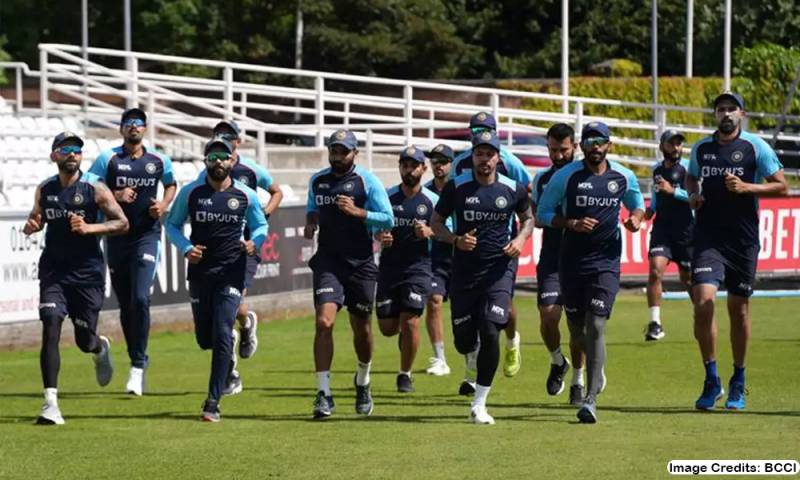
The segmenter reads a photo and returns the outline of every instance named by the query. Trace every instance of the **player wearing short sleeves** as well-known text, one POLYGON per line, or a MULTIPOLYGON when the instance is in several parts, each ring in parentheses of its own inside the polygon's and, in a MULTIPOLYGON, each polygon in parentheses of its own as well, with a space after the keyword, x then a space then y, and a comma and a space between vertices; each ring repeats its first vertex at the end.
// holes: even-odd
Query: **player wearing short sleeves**
MULTIPOLYGON (((431 258, 433 278, 431 294, 429 298, 426 310, 426 324, 429 336, 435 355, 429 359, 430 366, 426 369, 426 373, 437 376, 449 375, 450 369, 445 357, 444 334, 442 319, 442 305, 448 298, 452 260, 453 246, 449 244, 433 239, 431 246, 431 258)), ((428 155, 434 178, 423 186, 439 196, 448 179, 454 155, 452 150, 448 145, 440 144, 432 148, 428 155)))
POLYGON ((376 312, 381 333, 386 336, 399 335, 400 367, 396 382, 398 392, 409 393, 414 391, 411 373, 419 342, 419 320, 432 289, 432 279, 430 245, 433 232, 430 227, 430 218, 439 196, 420 185, 421 179, 426 169, 426 159, 422 150, 412 145, 402 150, 399 160, 399 167, 402 183, 387 190, 394 215, 394 227, 390 230, 381 230, 375 235, 382 248, 380 257, 376 299, 376 312))
MULTIPOLYGON (((550 356, 550 370, 546 382, 546 390, 549 395, 558 395, 564 390, 564 378, 570 367, 570 363, 562 353, 560 348, 561 338, 559 327, 562 309, 561 285, 559 279, 559 262, 563 229, 544 226, 536 222, 536 226, 543 229, 541 250, 537 265, 537 303, 540 315, 540 333, 550 356)), ((572 162, 577 148, 574 129, 567 124, 559 123, 551 126, 547 131, 548 153, 552 163, 551 168, 538 172, 533 181, 532 201, 534 210, 539 203, 542 194, 556 172, 572 162)), ((583 371, 584 357, 581 347, 576 338, 570 336, 570 353, 573 364, 573 372, 569 401, 573 405, 580 405, 584 397, 584 388, 583 371)))
POLYGON ((187 275, 196 341, 203 350, 213 350, 207 400, 203 406, 202 420, 212 422, 220 421, 219 403, 229 375, 234 366, 231 358, 234 346, 232 333, 236 312, 241 301, 246 276, 247 256, 254 255, 263 243, 267 233, 267 223, 254 190, 230 177, 233 147, 227 140, 216 138, 208 142, 204 149, 207 176, 203 181, 196 180, 181 189, 167 219, 166 230, 169 239, 189 262, 187 275), (241 236, 246 224, 251 230, 251 240, 244 240, 241 236), (191 235, 188 239, 182 231, 188 218, 191 228, 191 235))
POLYGON ((602 122, 591 122, 582 129, 581 146, 585 156, 583 162, 574 162, 564 167, 553 175, 538 204, 537 219, 542 225, 565 229, 561 245, 560 272, 561 289, 570 332, 583 346, 587 362, 587 394, 577 414, 580 423, 593 423, 597 422, 596 397, 603 390, 606 352, 604 333, 619 287, 622 237, 618 224, 622 204, 631 212, 624 224, 627 229, 634 232, 639 230, 644 213, 644 204, 635 175, 628 169, 605 158, 611 145, 609 128, 602 122))
MULTIPOLYGON (((511 377, 517 374, 521 367, 522 359, 520 346, 521 338, 517 330, 516 310, 512 301, 508 324, 505 330, 505 334, 507 338, 503 369, 505 376, 511 377)), ((520 159, 501 145, 497 167, 497 172, 515 181, 523 184, 530 192, 532 177, 520 159)), ((487 112, 479 112, 471 117, 469 125, 470 132, 473 137, 487 131, 497 133, 497 123, 495 118, 487 112)), ((473 168, 473 160, 472 149, 468 149, 455 157, 452 168, 454 178, 473 168)), ((518 260, 514 259, 514 279, 518 268, 518 260)), ((516 235, 516 225, 515 222, 512 226, 512 235, 516 235)))
POLYGON ((96 159, 90 170, 106 184, 118 201, 130 223, 128 234, 107 238, 107 256, 112 285, 120 307, 120 321, 125 338, 131 365, 125 391, 136 396, 142 396, 145 385, 145 374, 149 359, 147 352, 150 324, 150 294, 161 252, 161 217, 167 210, 175 195, 177 186, 174 177, 171 159, 164 154, 145 148, 142 142, 147 129, 147 118, 145 112, 133 107, 122 114, 119 130, 124 140, 123 145, 103 152, 96 159), (163 199, 158 200, 158 182, 164 185, 163 199))
POLYGON ((734 372, 729 382, 729 395, 724 407, 737 410, 745 408, 745 359, 750 333, 749 298, 753 291, 759 248, 759 234, 758 197, 786 195, 788 188, 781 165, 774 151, 761 139, 743 130, 741 124, 745 114, 743 97, 727 92, 717 96, 713 104, 718 129, 714 134, 695 143, 692 150, 687 181, 690 205, 696 212, 692 269, 695 334, 705 366, 706 376, 702 394, 695 403, 696 409, 711 410, 724 393, 717 371, 716 356, 716 325, 714 315, 714 302, 719 285, 724 285, 728 292, 727 304, 731 325, 731 340, 734 372))
POLYGON ((374 408, 370 388, 370 372, 373 342, 370 319, 373 306, 378 269, 374 262, 373 249, 373 232, 380 230, 392 229, 393 213, 386 191, 380 181, 371 173, 354 163, 357 153, 358 141, 352 132, 338 129, 329 137, 329 167, 318 172, 309 180, 305 237, 311 240, 319 229, 317 249, 309 264, 313 272, 313 280, 316 326, 314 353, 317 382, 317 393, 312 414, 315 419, 325 419, 333 413, 335 406, 330 388, 330 370, 333 354, 333 328, 337 311, 344 305, 348 308, 358 362, 355 378, 356 398, 356 413, 369 416, 374 408))
POLYGON ((439 239, 454 245, 451 296, 452 325, 457 350, 464 355, 477 351, 477 373, 474 398, 470 409, 470 420, 477 424, 493 424, 494 420, 486 408, 486 401, 499 361, 499 331, 507 326, 514 280, 515 261, 534 228, 527 186, 497 173, 496 169, 500 154, 500 143, 496 133, 486 131, 473 138, 473 160, 475 168, 449 181, 444 188, 431 221, 433 230, 439 239), (521 224, 518 235, 512 237, 512 223, 516 214, 521 224), (454 220, 454 233, 446 226, 445 220, 452 216, 454 220))
POLYGON ((58 174, 45 180, 36 188, 33 208, 23 229, 27 236, 46 227, 45 246, 38 263, 38 275, 40 287, 39 317, 43 327, 40 363, 45 399, 37 424, 63 424, 64 420, 58 405, 57 384, 60 367, 59 344, 63 320, 69 314, 74 326, 75 342, 83 353, 93 353, 97 383, 103 387, 111 381, 113 373, 109 339, 97 335, 98 316, 104 299, 105 267, 99 235, 122 235, 129 229, 127 219, 111 193, 96 175, 79 171, 84 141, 72 132, 65 132, 56 136, 52 144, 50 159, 58 166, 58 174))
POLYGON ((652 172, 653 188, 650 205, 645 214, 645 219, 650 220, 655 216, 650 234, 649 251, 649 273, 647 287, 647 296, 650 313, 650 320, 646 328, 645 341, 657 341, 664 337, 665 333, 661 324, 660 311, 663 275, 670 261, 678 265, 680 281, 691 294, 691 240, 694 227, 694 216, 688 204, 688 197, 685 187, 688 165, 688 161, 681 160, 683 148, 684 136, 675 130, 667 130, 661 135, 659 147, 663 156, 663 161, 657 164, 652 172))

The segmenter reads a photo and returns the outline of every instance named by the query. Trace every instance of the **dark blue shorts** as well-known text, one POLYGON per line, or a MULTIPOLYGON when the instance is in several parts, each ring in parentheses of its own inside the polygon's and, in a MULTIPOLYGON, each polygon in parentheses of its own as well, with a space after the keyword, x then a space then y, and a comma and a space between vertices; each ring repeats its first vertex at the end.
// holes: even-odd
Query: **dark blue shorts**
POLYGON ((687 270, 691 268, 692 250, 690 238, 686 235, 674 235, 664 229, 654 228, 651 233, 649 247, 649 257, 664 257, 678 265, 682 269, 687 270))
POLYGON ((260 257, 256 255, 249 256, 248 254, 246 262, 246 267, 245 284, 244 282, 245 289, 250 288, 253 284, 260 262, 260 257))
POLYGON ((378 318, 397 318, 403 312, 418 316, 422 314, 431 292, 431 277, 418 275, 399 281, 388 279, 379 278, 377 285, 376 302, 376 313, 378 318))
POLYGON ((755 280, 759 249, 759 245, 741 245, 730 242, 714 242, 699 237, 695 243, 692 265, 692 285, 705 284, 710 284, 718 287, 722 284, 730 294, 742 297, 750 297, 753 292, 753 284, 755 280))
POLYGON ((559 305, 563 305, 561 294, 560 279, 557 265, 549 265, 541 260, 537 267, 537 304, 540 306, 559 305))
POLYGON ((352 264, 346 261, 317 253, 310 261, 309 265, 313 272, 314 305, 320 305, 326 303, 335 303, 338 309, 345 305, 351 313, 371 315, 373 306, 378 272, 378 268, 373 259, 366 260, 352 264))
POLYGON ((104 299, 104 285, 78 285, 66 284, 58 282, 52 283, 40 282, 39 319, 43 320, 47 317, 56 317, 63 320, 67 315, 71 318, 76 327, 86 328, 95 333, 99 315, 104 299))
POLYGON ((507 324, 513 289, 514 281, 513 271, 509 269, 505 274, 488 285, 475 288, 460 288, 454 284, 451 294, 451 317, 454 330, 465 324, 477 325, 481 322, 489 321, 499 325, 507 324))
POLYGON ((587 312, 597 316, 610 317, 615 299, 620 287, 620 276, 618 271, 604 271, 587 274, 569 272, 561 270, 561 291, 564 308, 568 318, 572 321, 583 321, 587 312))

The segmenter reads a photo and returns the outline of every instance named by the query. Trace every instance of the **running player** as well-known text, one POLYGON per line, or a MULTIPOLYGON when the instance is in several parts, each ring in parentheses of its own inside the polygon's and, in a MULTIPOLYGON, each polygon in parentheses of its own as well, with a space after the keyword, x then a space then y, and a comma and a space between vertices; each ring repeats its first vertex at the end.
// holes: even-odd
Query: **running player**
POLYGON ((399 160, 399 167, 402 183, 387 190, 394 214, 394 228, 377 232, 376 237, 382 247, 380 258, 376 300, 376 312, 381 333, 387 337, 399 334, 400 354, 400 369, 396 381, 398 392, 409 393, 414 391, 411 373, 419 342, 419 319, 431 293, 432 281, 430 242, 433 232, 430 227, 430 218, 439 196, 421 185, 421 179, 427 168, 423 151, 412 145, 402 150, 399 160))
POLYGON ((113 373, 109 339, 97 335, 98 316, 104 299, 105 266, 99 240, 99 235, 117 235, 127 233, 128 221, 110 191, 92 173, 84 173, 79 170, 84 142, 75 133, 65 132, 56 136, 52 143, 50 159, 58 166, 58 174, 45 180, 36 188, 34 205, 22 232, 28 235, 41 230, 46 226, 45 247, 39 260, 38 275, 40 286, 39 316, 43 326, 40 363, 45 399, 37 424, 65 424, 58 405, 57 383, 60 366, 59 344, 63 320, 68 314, 73 321, 75 341, 82 352, 93 354, 97 383, 105 387, 111 380, 113 373))
POLYGON ((150 327, 150 293, 161 252, 161 217, 167 210, 175 195, 177 186, 174 177, 171 159, 165 155, 144 147, 143 140, 147 126, 147 115, 136 107, 123 112, 119 129, 124 141, 122 145, 100 153, 89 171, 105 182, 122 208, 130 223, 128 234, 108 238, 107 244, 107 256, 112 285, 120 307, 120 321, 126 341, 131 366, 125 391, 136 396, 142 396, 145 386, 145 373, 148 363, 147 347, 150 327), (164 185, 163 199, 158 200, 158 181, 164 185))
POLYGON ((475 392, 470 411, 470 420, 477 424, 494 424, 494 420, 486 408, 486 402, 499 361, 499 331, 507 326, 514 280, 515 261, 534 228, 527 186, 497 173, 496 168, 500 158, 500 142, 495 132, 484 131, 473 138, 473 158, 474 168, 451 180, 445 186, 431 221, 433 230, 439 239, 454 245, 451 297, 452 322, 456 348, 462 354, 477 351, 477 372, 475 392), (519 233, 513 238, 511 226, 515 212, 521 222, 519 233), (453 215, 456 234, 445 225, 445 220, 453 215))
POLYGON ((624 223, 627 229, 634 232, 639 230, 644 214, 644 204, 635 175, 629 169, 606 159, 611 144, 609 128, 602 122, 591 122, 582 129, 581 146, 585 156, 583 161, 572 163, 560 169, 551 178, 537 208, 537 219, 543 225, 565 229, 561 247, 560 274, 561 290, 571 336, 581 343, 587 359, 587 394, 577 416, 581 423, 593 423, 597 422, 596 397, 601 391, 604 383, 603 369, 606 355, 604 332, 619 288, 621 244, 621 234, 618 225, 622 203, 631 213, 624 223))
MULTIPOLYGON (((520 346, 521 338, 517 330, 516 311, 512 301, 509 320, 505 329, 506 340, 506 349, 504 357, 503 371, 505 376, 511 377, 517 374, 521 367, 522 359, 520 346)), ((497 166, 498 173, 524 185, 530 192, 532 177, 518 157, 501 146, 499 160, 497 166)), ((473 137, 487 131, 497 133, 497 123, 495 118, 487 112, 479 112, 471 117, 469 125, 470 132, 473 137)), ((452 168, 453 177, 457 177, 464 172, 473 168, 472 150, 468 149, 455 157, 452 168)), ((471 394, 470 383, 471 364, 470 359, 474 358, 471 354, 467 359, 467 375, 460 388, 460 394, 471 394)), ((518 267, 518 260, 514 258, 514 277, 516 280, 516 271, 518 267)), ((516 234, 516 225, 515 222, 512 226, 512 236, 516 234)))
MULTIPOLYGON (((564 379, 570 365, 560 348, 561 339, 559 327, 563 304, 558 269, 563 230, 540 225, 537 221, 537 226, 543 228, 542 241, 539 260, 537 264, 537 302, 540 315, 540 333, 551 358, 549 374, 546 381, 546 389, 549 395, 558 395, 564 390, 564 379)), ((533 179, 533 200, 534 208, 540 201, 542 195, 550 180, 557 171, 572 162, 577 146, 574 129, 567 124, 559 123, 551 126, 547 132, 548 152, 553 166, 540 172, 533 179)), ((580 345, 575 337, 570 336, 570 353, 574 366, 569 398, 570 404, 578 406, 582 403, 584 396, 584 387, 583 372, 584 356, 580 345)))
POLYGON ((667 130, 661 135, 659 147, 664 159, 653 169, 653 191, 650 205, 645 212, 645 219, 650 220, 655 215, 650 236, 649 249, 649 273, 647 287, 647 297, 650 314, 650 320, 646 328, 645 341, 657 341, 665 336, 660 317, 660 306, 662 294, 662 281, 663 275, 670 261, 675 262, 678 267, 680 280, 691 296, 691 238, 694 225, 694 216, 688 204, 688 197, 685 187, 688 162, 681 159, 685 136, 674 130, 667 130))
POLYGON ((761 139, 743 130, 741 123, 746 114, 742 97, 734 93, 727 92, 718 96, 713 103, 717 132, 693 144, 687 182, 690 206, 697 211, 692 266, 694 314, 694 330, 706 371, 703 392, 695 403, 696 409, 711 410, 724 393, 717 371, 716 356, 717 329, 714 314, 716 293, 721 284, 728 290, 727 306, 731 325, 730 337, 733 355, 733 374, 730 380, 726 408, 740 410, 745 408, 745 358, 750 335, 750 319, 749 298, 753 292, 759 249, 758 197, 786 195, 788 190, 782 167, 774 151, 761 139))
MULTIPOLYGON (((442 319, 442 310, 443 304, 448 298, 453 247, 452 245, 433 239, 430 252, 433 276, 432 288, 426 309, 426 323, 427 329, 435 356, 430 358, 426 373, 438 376, 449 375, 450 371, 445 355, 444 334, 442 319)), ((430 151, 428 156, 434 178, 423 186, 429 190, 440 195, 448 179, 454 155, 453 151, 448 145, 438 144, 430 151)))
POLYGON ((169 239, 189 262, 187 276, 197 344, 204 350, 213 349, 208 395, 203 407, 202 420, 212 422, 220 421, 219 402, 228 377, 233 368, 232 353, 234 348, 232 334, 235 315, 241 301, 245 280, 248 255, 253 255, 262 245, 267 233, 267 223, 255 192, 245 185, 231 178, 233 147, 226 139, 214 138, 206 144, 204 151, 207 174, 205 180, 196 180, 181 189, 167 219, 166 230, 169 239), (182 229, 188 217, 191 227, 191 238, 186 238, 182 229), (242 239, 242 232, 247 224, 252 236, 249 240, 242 239))
POLYGON ((356 399, 355 408, 357 414, 370 415, 374 409, 370 388, 370 372, 373 344, 370 318, 373 306, 378 269, 374 262, 372 232, 393 228, 393 214, 387 193, 380 181, 370 172, 354 164, 358 151, 358 143, 354 134, 346 130, 337 130, 330 137, 328 146, 330 167, 317 172, 309 181, 304 237, 311 240, 319 229, 318 250, 308 264, 312 268, 316 321, 314 352, 317 383, 317 393, 312 414, 315 419, 327 418, 334 412, 335 406, 330 387, 330 370, 333 354, 333 329, 337 311, 345 304, 348 308, 358 362, 355 378, 356 399))

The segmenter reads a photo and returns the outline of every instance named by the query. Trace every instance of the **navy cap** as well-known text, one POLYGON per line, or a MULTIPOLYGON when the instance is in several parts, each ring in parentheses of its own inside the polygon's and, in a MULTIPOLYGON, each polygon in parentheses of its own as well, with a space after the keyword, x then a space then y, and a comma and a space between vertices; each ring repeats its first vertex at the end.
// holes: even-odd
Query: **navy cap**
POLYGON ((583 127, 581 134, 581 140, 595 136, 600 136, 606 139, 610 139, 610 132, 609 128, 605 123, 601 122, 590 122, 583 127))
POLYGON ((454 152, 451 147, 445 144, 436 145, 429 153, 428 155, 431 159, 435 156, 440 156, 445 158, 449 161, 452 162, 454 158, 454 152))
POLYGON ((216 136, 207 142, 204 148, 204 155, 208 155, 212 147, 216 145, 222 145, 228 153, 232 154, 234 152, 234 148, 232 144, 227 140, 220 136, 216 136))
POLYGON ((496 130, 497 126, 495 118, 490 114, 486 112, 481 111, 471 117, 469 125, 470 128, 484 127, 492 130, 496 130))
POLYGON ((55 136, 51 146, 51 150, 55 150, 64 143, 70 140, 75 141, 81 148, 84 144, 83 140, 75 133, 69 131, 65 131, 55 136))
POLYGON ((414 145, 410 145, 403 150, 400 154, 399 160, 402 161, 408 159, 413 160, 419 163, 425 163, 426 159, 424 152, 420 149, 414 145))
POLYGON ((142 109, 138 108, 131 108, 126 110, 122 114, 121 119, 121 123, 123 123, 129 118, 134 117, 142 119, 146 125, 147 121, 147 115, 142 109))
POLYGON ((472 138, 472 142, 473 148, 483 145, 488 145, 495 149, 495 150, 499 152, 501 148, 500 144, 500 140, 496 133, 488 131, 484 131, 477 135, 472 138))
POLYGON ((238 138, 241 134, 241 129, 238 125, 234 120, 223 120, 218 123, 214 126, 213 133, 216 135, 218 135, 217 131, 222 127, 227 127, 234 131, 238 138))
POLYGON ((328 146, 331 147, 335 145, 341 145, 350 150, 357 150, 358 142, 355 136, 351 131, 347 130, 337 130, 330 136, 328 146))
POLYGON ((660 140, 660 144, 667 142, 676 137, 680 137, 683 140, 685 140, 685 136, 681 133, 676 130, 672 129, 668 129, 661 134, 660 140))
POLYGON ((713 103, 713 107, 716 108, 717 104, 721 101, 726 99, 731 100, 743 110, 744 110, 744 101, 742 96, 737 93, 728 91, 724 92, 716 97, 713 103))

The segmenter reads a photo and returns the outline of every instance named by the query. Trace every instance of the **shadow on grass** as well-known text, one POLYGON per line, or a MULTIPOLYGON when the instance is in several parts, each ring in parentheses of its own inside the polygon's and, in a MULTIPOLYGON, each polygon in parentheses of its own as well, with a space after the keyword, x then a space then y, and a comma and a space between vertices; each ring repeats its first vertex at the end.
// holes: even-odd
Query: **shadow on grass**
MULTIPOLYGON (((119 391, 74 392, 67 392, 59 391, 59 399, 84 398, 104 398, 117 397, 121 399, 133 399, 138 397, 119 391)), ((145 397, 169 397, 193 395, 202 395, 208 393, 204 391, 180 391, 170 392, 159 391, 155 392, 146 392, 145 397)), ((13 392, 9 393, 0 393, 0 398, 34 398, 38 399, 42 398, 42 393, 38 392, 13 392)))

